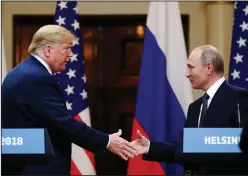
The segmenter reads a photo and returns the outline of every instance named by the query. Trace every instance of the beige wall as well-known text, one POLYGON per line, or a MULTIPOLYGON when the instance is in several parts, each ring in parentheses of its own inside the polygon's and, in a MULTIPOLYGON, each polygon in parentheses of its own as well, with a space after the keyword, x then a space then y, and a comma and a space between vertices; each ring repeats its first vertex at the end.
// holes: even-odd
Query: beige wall
MULTIPOLYGON (((12 16, 18 14, 27 14, 31 15, 33 14, 38 15, 43 14, 45 15, 50 14, 54 14, 56 2, 8 2, 4 1, 6 2, 2 2, 2 16, 3 14, 2 22, 2 26, 4 38, 4 43, 6 52, 7 64, 7 68, 9 71, 12 67, 12 54, 13 46, 12 42, 13 32, 12 16)), ((190 50, 197 46, 201 45, 206 44, 206 19, 205 6, 204 2, 180 2, 180 9, 182 14, 190 14, 189 46, 190 50)), ((79 2, 79 13, 82 14, 147 14, 148 6, 148 2, 79 2)), ((201 91, 193 91, 195 99, 201 95, 201 91)))

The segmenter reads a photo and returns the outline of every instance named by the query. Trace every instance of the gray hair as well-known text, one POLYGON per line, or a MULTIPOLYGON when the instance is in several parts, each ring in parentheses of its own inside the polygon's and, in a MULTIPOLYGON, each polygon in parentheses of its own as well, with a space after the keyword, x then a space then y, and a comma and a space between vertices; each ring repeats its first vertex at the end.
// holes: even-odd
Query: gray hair
POLYGON ((202 50, 201 57, 200 56, 203 65, 204 64, 212 63, 214 67, 215 72, 218 73, 224 73, 224 61, 223 57, 222 57, 220 52, 214 47, 210 45, 206 45, 198 47, 202 50))

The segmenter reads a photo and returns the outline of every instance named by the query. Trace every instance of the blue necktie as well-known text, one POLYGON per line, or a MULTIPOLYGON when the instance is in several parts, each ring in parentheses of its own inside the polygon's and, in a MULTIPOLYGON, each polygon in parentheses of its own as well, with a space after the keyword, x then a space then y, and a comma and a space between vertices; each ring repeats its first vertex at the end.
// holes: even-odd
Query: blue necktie
POLYGON ((200 125, 199 125, 200 127, 203 120, 205 117, 208 107, 208 103, 209 95, 207 93, 204 93, 203 97, 202 95, 202 109, 200 119, 200 125))

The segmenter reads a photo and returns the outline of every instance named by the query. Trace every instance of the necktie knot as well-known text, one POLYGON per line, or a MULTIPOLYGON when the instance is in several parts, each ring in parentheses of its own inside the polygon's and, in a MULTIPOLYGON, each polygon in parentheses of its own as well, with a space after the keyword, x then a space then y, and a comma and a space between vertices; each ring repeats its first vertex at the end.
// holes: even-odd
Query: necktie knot
POLYGON ((202 96, 203 101, 205 101, 209 99, 209 95, 207 93, 203 93, 205 94, 202 96))
POLYGON ((203 93, 205 94, 202 96, 203 103, 202 101, 202 109, 200 119, 200 123, 199 125, 200 127, 203 120, 205 117, 208 107, 208 103, 209 95, 207 93, 203 93))

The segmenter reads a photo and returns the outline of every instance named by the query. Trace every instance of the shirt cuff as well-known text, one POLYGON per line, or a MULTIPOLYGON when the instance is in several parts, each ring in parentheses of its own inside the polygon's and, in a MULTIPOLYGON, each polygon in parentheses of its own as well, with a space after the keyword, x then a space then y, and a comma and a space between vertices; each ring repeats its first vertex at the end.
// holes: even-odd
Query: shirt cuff
POLYGON ((106 148, 108 148, 110 143, 110 137, 109 135, 109 140, 106 148))
POLYGON ((149 153, 150 145, 150 141, 148 139, 148 144, 149 142, 147 150, 145 154, 148 154, 149 153))

